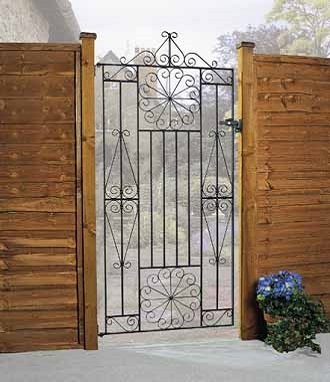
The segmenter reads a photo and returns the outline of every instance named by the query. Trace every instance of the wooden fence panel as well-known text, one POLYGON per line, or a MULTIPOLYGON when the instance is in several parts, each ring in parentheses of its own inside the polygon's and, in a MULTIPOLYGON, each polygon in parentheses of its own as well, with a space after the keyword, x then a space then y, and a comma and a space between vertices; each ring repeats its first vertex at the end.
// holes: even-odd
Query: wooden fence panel
POLYGON ((255 300, 255 287, 258 276, 286 269, 301 273, 308 293, 323 301, 326 311, 330 314, 330 165, 329 157, 330 137, 330 120, 329 116, 330 104, 330 59, 286 56, 253 55, 253 47, 242 45, 239 54, 249 63, 244 65, 242 60, 239 68, 241 113, 244 125, 243 130, 242 214, 243 218, 242 233, 242 326, 241 336, 245 339, 257 338, 259 330, 258 312, 255 300), (250 89, 251 94, 246 98, 246 89, 250 89))
MULTIPOLYGON (((85 327, 83 249, 82 163, 81 102, 81 44, 0 44, 0 352, 86 347, 86 335, 96 338, 97 332, 87 334, 85 327)), ((95 253, 90 253, 87 257, 95 258, 95 253)))

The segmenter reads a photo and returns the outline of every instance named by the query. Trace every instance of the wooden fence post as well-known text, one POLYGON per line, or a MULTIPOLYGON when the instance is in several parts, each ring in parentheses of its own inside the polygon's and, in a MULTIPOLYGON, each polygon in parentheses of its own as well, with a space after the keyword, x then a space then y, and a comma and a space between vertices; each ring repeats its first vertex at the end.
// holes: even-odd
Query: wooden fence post
POLYGON ((255 145, 254 78, 253 55, 253 51, 255 44, 251 42, 242 42, 237 46, 238 52, 238 118, 243 120, 243 124, 242 135, 239 142, 240 158, 240 171, 239 175, 240 183, 240 223, 241 229, 240 270, 241 274, 240 281, 240 335, 243 340, 253 339, 258 337, 257 315, 254 288, 256 280, 255 251, 255 216, 256 168, 255 145))
POLYGON ((95 199, 95 114, 94 81, 94 54, 96 34, 92 33, 81 33, 80 38, 82 42, 81 57, 81 77, 82 99, 81 103, 82 111, 82 169, 83 191, 83 236, 84 258, 83 264, 84 272, 84 310, 85 338, 84 346, 86 350, 95 350, 98 348, 97 311, 97 287, 96 264, 96 222, 95 199))

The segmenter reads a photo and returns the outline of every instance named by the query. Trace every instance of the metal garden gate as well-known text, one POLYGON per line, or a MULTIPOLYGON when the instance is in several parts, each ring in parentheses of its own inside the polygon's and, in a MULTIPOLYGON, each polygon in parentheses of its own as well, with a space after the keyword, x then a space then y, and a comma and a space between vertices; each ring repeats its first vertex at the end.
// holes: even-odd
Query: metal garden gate
POLYGON ((104 323, 100 335, 128 332, 234 325, 234 144, 235 126, 233 122, 234 104, 233 69, 218 68, 216 62, 209 64, 196 53, 185 54, 176 41, 177 33, 162 32, 164 40, 157 50, 136 49, 136 57, 129 61, 114 58, 112 63, 98 63, 98 71, 102 73, 102 114, 104 197, 104 254, 103 275, 104 295, 103 301, 104 323))

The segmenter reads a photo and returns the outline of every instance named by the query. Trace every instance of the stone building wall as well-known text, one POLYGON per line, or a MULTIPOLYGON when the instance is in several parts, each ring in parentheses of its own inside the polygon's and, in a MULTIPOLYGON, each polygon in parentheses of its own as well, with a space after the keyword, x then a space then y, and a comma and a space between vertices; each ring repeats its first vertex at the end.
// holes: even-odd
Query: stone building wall
POLYGON ((36 7, 32 0, 0 0, 0 42, 48 42, 49 38, 49 23, 40 11, 36 7))

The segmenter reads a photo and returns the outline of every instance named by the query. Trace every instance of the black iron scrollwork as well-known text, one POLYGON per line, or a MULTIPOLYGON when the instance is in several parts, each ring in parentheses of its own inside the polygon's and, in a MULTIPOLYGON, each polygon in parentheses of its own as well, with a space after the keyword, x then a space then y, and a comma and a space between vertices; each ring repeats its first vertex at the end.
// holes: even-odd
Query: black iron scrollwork
POLYGON ((104 326, 106 334, 233 325, 233 293, 229 296, 222 294, 222 288, 233 289, 233 278, 227 281, 228 267, 233 265, 234 243, 234 159, 234 124, 223 120, 224 115, 234 117, 233 69, 219 67, 216 61, 208 62, 196 53, 183 51, 177 43, 178 34, 164 31, 162 35, 163 40, 158 49, 140 51, 130 60, 109 55, 114 63, 99 63, 102 70, 102 93, 103 159, 104 257, 104 326))
POLYGON ((202 318, 202 322, 203 326, 218 326, 222 324, 224 325, 227 324, 231 324, 231 320, 233 313, 233 312, 232 308, 226 308, 228 309, 210 310, 203 311, 202 318))
POLYGON ((130 60, 125 57, 121 57, 119 63, 113 64, 113 68, 107 69, 104 73, 104 81, 118 80, 125 81, 137 81, 137 66, 163 67, 171 67, 192 68, 201 69, 201 81, 205 84, 215 84, 232 86, 233 80, 232 69, 219 68, 217 61, 208 62, 198 54, 194 52, 185 53, 177 43, 176 40, 179 35, 175 32, 164 31, 161 35, 164 39, 159 48, 153 51, 147 50, 142 50, 130 60))
POLYGON ((200 104, 199 100, 200 92, 196 84, 196 79, 190 74, 185 73, 182 69, 176 68, 174 69, 162 68, 154 72, 150 72, 145 76, 145 80, 140 86, 140 96, 139 107, 145 112, 144 117, 145 121, 151 124, 155 124, 158 129, 179 129, 183 126, 193 125, 195 118, 195 114, 200 110, 200 104))
POLYGON ((157 273, 150 274, 147 278, 146 285, 141 288, 141 310, 145 315, 148 323, 157 325, 159 329, 179 328, 194 320, 196 313, 200 308, 200 287, 197 282, 196 277, 193 273, 187 273, 184 269, 180 268, 168 269, 160 269, 157 273))
POLYGON ((133 332, 138 330, 139 322, 139 317, 136 315, 130 315, 126 316, 108 316, 106 319, 106 323, 108 327, 107 329, 111 332, 113 333, 120 332, 133 332))

